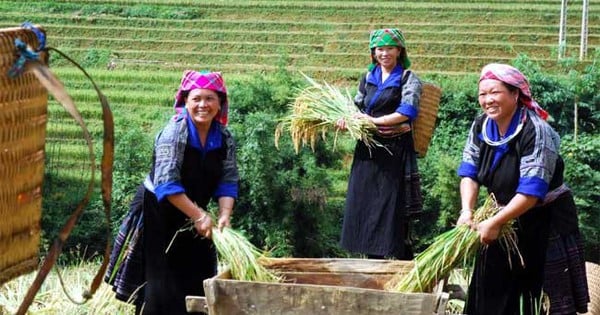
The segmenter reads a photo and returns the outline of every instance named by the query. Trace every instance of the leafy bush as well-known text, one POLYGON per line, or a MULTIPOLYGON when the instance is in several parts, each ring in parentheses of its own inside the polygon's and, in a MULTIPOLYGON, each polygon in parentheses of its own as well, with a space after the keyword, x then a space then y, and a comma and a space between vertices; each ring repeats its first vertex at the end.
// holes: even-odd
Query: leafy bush
POLYGON ((99 49, 91 48, 87 50, 87 51, 80 65, 85 68, 94 68, 105 67, 109 62, 111 58, 111 51, 104 49, 99 49))
POLYGON ((561 154, 565 161, 565 183, 572 189, 578 209, 579 215, 579 225, 584 238, 586 250, 586 259, 592 261, 600 262, 600 233, 598 229, 598 224, 600 221, 600 208, 597 207, 600 203, 600 193, 597 188, 600 187, 600 138, 596 135, 587 135, 578 137, 576 141, 572 136, 562 137, 561 154))
POLYGON ((274 129, 295 90, 294 80, 281 73, 281 81, 269 80, 259 76, 246 80, 234 90, 232 87, 232 120, 238 123, 232 126, 238 146, 238 161, 240 168, 240 197, 236 206, 234 224, 246 231, 257 245, 272 250, 275 256, 328 256, 337 251, 337 242, 331 242, 331 230, 339 231, 339 203, 334 206, 326 201, 331 187, 327 169, 340 158, 334 158, 335 154, 319 146, 314 153, 305 150, 297 156, 294 152, 290 140, 284 137, 280 143, 280 149, 274 147, 274 129), (242 89, 244 94, 233 94, 238 88, 242 89))
POLYGON ((519 55, 513 64, 518 68, 529 78, 532 94, 538 103, 553 116, 549 123, 561 134, 571 134, 575 132, 574 109, 577 103, 577 124, 578 132, 589 133, 594 133, 600 124, 600 113, 596 110, 600 105, 600 97, 597 92, 600 88, 600 50, 597 50, 593 58, 593 62, 585 66, 582 71, 577 70, 579 65, 571 59, 562 60, 565 73, 561 75, 551 75, 545 72, 539 64, 524 55, 519 55))

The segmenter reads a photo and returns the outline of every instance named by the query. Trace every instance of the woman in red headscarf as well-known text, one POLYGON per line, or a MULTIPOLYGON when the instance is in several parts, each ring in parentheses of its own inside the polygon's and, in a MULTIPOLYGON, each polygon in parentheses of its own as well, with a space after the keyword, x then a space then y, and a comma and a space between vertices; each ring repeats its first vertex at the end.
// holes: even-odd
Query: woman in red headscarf
POLYGON ((220 228, 230 225, 230 218, 238 190, 238 174, 235 156, 235 144, 231 134, 226 127, 228 106, 227 91, 220 73, 201 73, 193 71, 185 71, 175 101, 176 114, 156 137, 151 171, 139 189, 131 205, 131 209, 119 232, 106 278, 113 285, 118 298, 136 304, 136 314, 187 314, 184 298, 188 295, 204 296, 203 281, 215 275, 217 268, 216 253, 210 239, 212 228, 216 225, 220 228), (126 258, 126 263, 114 267, 128 234, 136 241, 127 245, 130 252, 126 258), (219 209, 218 222, 214 223, 206 208, 211 199, 217 201, 219 209), (182 230, 186 225, 194 228, 182 230))
POLYGON ((478 231, 483 247, 477 258, 469 290, 465 314, 484 315, 540 314, 542 291, 548 294, 551 303, 550 314, 573 314, 586 311, 588 296, 581 236, 578 229, 576 209, 570 189, 563 182, 564 163, 559 154, 560 139, 558 135, 546 121, 548 114, 532 98, 527 80, 521 72, 512 66, 501 64, 490 64, 483 68, 479 83, 479 103, 484 113, 473 122, 463 153, 463 158, 457 173, 462 177, 460 185, 462 209, 457 224, 469 224, 478 231), (471 213, 476 206, 480 186, 486 187, 488 193, 493 193, 503 208, 494 216, 474 226, 471 213), (507 253, 496 240, 502 226, 514 218, 518 241, 518 248, 524 263, 513 253, 507 253))

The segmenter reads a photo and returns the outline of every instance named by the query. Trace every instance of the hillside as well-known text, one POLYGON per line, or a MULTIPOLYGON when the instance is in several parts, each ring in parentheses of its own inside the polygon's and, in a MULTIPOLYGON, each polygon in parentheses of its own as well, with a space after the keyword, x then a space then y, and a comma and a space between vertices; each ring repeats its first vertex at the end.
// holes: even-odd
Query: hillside
MULTIPOLYGON (((161 116, 167 115, 183 69, 221 70, 226 78, 267 73, 283 68, 295 74, 302 71, 314 77, 349 86, 353 86, 370 61, 368 46, 369 30, 383 27, 398 27, 405 32, 414 71, 434 82, 437 76, 475 75, 483 65, 490 62, 509 62, 522 52, 549 70, 558 68, 556 58, 560 4, 549 0, 505 1, 458 1, 440 0, 412 1, 303 1, 281 0, 266 1, 116 0, 40 0, 36 1, 4 0, 0 2, 0 27, 15 27, 28 20, 43 27, 47 33, 47 45, 63 50, 90 72, 110 101, 116 120, 116 132, 121 133, 140 128, 152 136, 164 120, 161 116)), ((50 99, 47 150, 49 170, 63 169, 70 179, 84 177, 86 151, 79 128, 62 108, 50 99)), ((99 138, 101 131, 101 110, 94 91, 81 73, 56 54, 51 55, 51 67, 65 83, 94 136, 99 138)), ((578 56, 579 40, 581 3, 570 3, 568 11, 568 56, 578 56)), ((588 52, 600 47, 600 0, 590 0, 588 52)), ((71 185, 83 189, 83 185, 71 185)))
MULTIPOLYGON (((28 20, 43 27, 47 33, 47 45, 60 49, 76 60, 91 73, 110 101, 117 118, 153 134, 161 120, 157 115, 165 115, 172 104, 172 98, 183 69, 212 70, 222 71, 226 78, 267 73, 283 68, 294 74, 301 71, 315 77, 344 85, 353 86, 370 61, 368 46, 369 30, 383 27, 398 27, 405 32, 413 69, 423 77, 435 81, 436 76, 475 75, 488 62, 509 62, 520 53, 526 54, 549 71, 558 68, 556 57, 560 6, 557 1, 543 0, 511 1, 458 1, 440 0, 412 1, 303 1, 281 0, 266 1, 116 0, 41 0, 37 1, 5 0, 0 3, 0 27, 15 27, 28 20)), ((51 54, 51 67, 65 83, 95 136, 101 133, 101 113, 94 91, 81 73, 56 54, 51 54)), ((80 160, 86 153, 78 127, 61 107, 51 100, 47 152, 80 160)), ((567 55, 578 57, 581 7, 580 2, 568 4, 567 55)), ((590 0, 588 54, 600 47, 600 0, 590 0)), ((121 122, 117 122, 117 132, 125 131, 121 122)))
MULTIPOLYGON (((515 1, 466 1, 460 2, 440 0, 398 2, 394 1, 363 2, 359 1, 216 1, 163 0, 97 1, 88 0, 23 2, 18 0, 7 0, 0 3, 0 27, 15 26, 26 20, 42 25, 48 33, 48 43, 92 67, 105 68, 112 60, 116 70, 147 70, 218 69, 226 73, 253 73, 273 70, 282 65, 293 71, 299 70, 329 79, 355 80, 369 62, 368 35, 371 29, 385 27, 397 27, 405 31, 414 70, 423 74, 444 74, 457 75, 476 72, 485 64, 494 61, 508 62, 520 53, 526 54, 549 69, 556 68, 560 2, 541 0, 515 1)), ((580 2, 570 4, 568 10, 567 55, 578 56, 581 15, 580 2)), ((588 52, 600 47, 600 0, 590 0, 588 52)))
MULTIPOLYGON (((4 0, 0 2, 0 27, 15 27, 27 20, 41 26, 47 31, 47 45, 60 49, 77 61, 92 75, 109 100, 116 119, 116 132, 120 135, 139 129, 151 139, 169 113, 183 69, 222 71, 226 79, 260 75, 284 68, 294 75, 301 71, 314 77, 352 87, 370 62, 368 39, 370 30, 385 27, 398 27, 405 32, 413 69, 426 79, 435 82, 439 76, 476 75, 483 65, 490 62, 509 62, 522 52, 551 72, 559 68, 556 58, 560 4, 550 0, 500 1, 461 1, 439 0, 411 1, 304 1, 282 0, 263 1, 119 0, 40 0, 36 1, 4 0)), ((46 150, 49 170, 58 172, 69 181, 69 189, 85 189, 85 184, 73 185, 73 180, 85 177, 87 151, 79 129, 63 108, 51 99, 49 106, 49 120, 46 150)), ((51 67, 65 84, 95 137, 99 139, 102 131, 101 112, 94 90, 81 73, 56 54, 51 54, 51 67)), ((578 56, 581 15, 580 2, 568 4, 567 55, 578 56)), ((588 54, 600 47, 600 0, 590 0, 588 54)), ((57 199, 70 193, 60 190, 57 199)), ((117 137, 117 147, 124 140, 117 137)), ((81 192, 73 191, 74 197, 81 192)))

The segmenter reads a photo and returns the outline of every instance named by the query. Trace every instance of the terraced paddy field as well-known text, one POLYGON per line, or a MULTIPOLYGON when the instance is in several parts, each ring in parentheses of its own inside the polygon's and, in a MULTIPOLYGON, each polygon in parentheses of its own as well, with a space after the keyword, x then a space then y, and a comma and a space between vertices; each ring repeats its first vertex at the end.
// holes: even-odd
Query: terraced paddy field
MULTIPOLYGON (((186 68, 220 70, 227 78, 271 72, 284 68, 294 73, 301 71, 315 77, 345 85, 353 85, 369 63, 368 38, 370 30, 383 27, 398 27, 405 32, 413 69, 423 77, 473 75, 488 62, 509 62, 520 54, 525 54, 548 70, 558 69, 557 52, 560 4, 549 0, 503 1, 452 1, 440 0, 418 1, 274 1, 103 0, 80 0, 34 1, 6 0, 0 2, 0 27, 15 27, 27 20, 42 26, 48 34, 47 45, 60 49, 82 64, 96 79, 109 98, 117 116, 142 121, 155 116, 154 111, 139 111, 145 107, 158 111, 169 106, 181 72, 186 68)), ((90 85, 62 59, 53 54, 50 65, 65 82, 96 136, 100 127, 100 111, 90 85)), ((570 3, 568 9, 566 54, 578 57, 581 22, 581 3, 570 3)), ((52 128, 70 122, 64 111, 51 101, 51 127, 48 135, 50 139, 74 138, 78 132, 75 127, 52 128)), ((589 8, 589 52, 600 47, 600 0, 591 0, 589 8)))
MULTIPOLYGON (((511 61, 518 53, 526 54, 549 69, 556 67, 560 5, 553 1, 469 1, 459 2, 438 0, 414 2, 375 1, 371 2, 353 1, 74 1, 44 1, 24 2, 13 0, 0 3, 0 27, 15 26, 26 19, 41 25, 48 31, 50 45, 62 49, 78 60, 90 59, 90 55, 96 54, 96 67, 104 67, 111 59, 120 70, 180 70, 187 67, 219 69, 228 73, 249 73, 274 70, 279 65, 309 73, 315 72, 331 79, 355 79, 369 62, 368 34, 371 29, 383 27, 399 27, 405 32, 415 71, 422 73, 464 74, 478 71, 483 65, 492 61, 511 61)), ((567 54, 578 55, 581 18, 581 4, 572 4, 568 7, 567 54)), ((588 43, 590 51, 600 46, 600 1, 590 1, 588 43)))
MULTIPOLYGON (((170 114, 173 96, 184 69, 219 70, 229 80, 271 73, 284 68, 295 75, 301 71, 316 78, 352 87, 370 62, 368 39, 370 30, 385 27, 398 27, 405 33, 414 71, 427 80, 434 81, 440 77, 474 76, 488 62, 509 62, 524 53, 547 71, 559 71, 560 66, 557 60, 560 2, 555 0, 491 1, 474 0, 468 1, 435 0, 415 1, 265 1, 117 0, 41 0, 37 1, 3 0, 0 4, 0 27, 15 27, 28 20, 43 27, 47 33, 47 44, 63 51, 76 60, 92 75, 109 99, 115 116, 117 132, 140 129, 151 137, 170 114)), ((93 135, 99 139, 101 132, 101 112, 94 91, 84 77, 63 59, 53 53, 50 66, 64 82, 83 114, 93 135)), ((65 167, 75 164, 68 159, 80 160, 85 154, 80 132, 62 108, 51 99, 49 110, 48 152, 58 152, 51 146, 59 146, 65 167)), ((568 9, 566 54, 572 57, 579 56, 579 37, 581 26, 581 3, 570 2, 568 9)), ((600 47, 600 0, 591 0, 589 7, 588 54, 600 47)))

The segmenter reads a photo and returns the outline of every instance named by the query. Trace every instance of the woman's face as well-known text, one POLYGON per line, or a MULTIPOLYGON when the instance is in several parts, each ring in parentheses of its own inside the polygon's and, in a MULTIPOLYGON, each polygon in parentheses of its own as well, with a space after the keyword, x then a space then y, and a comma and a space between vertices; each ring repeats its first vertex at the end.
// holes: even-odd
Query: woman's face
POLYGON ((517 108, 518 90, 511 91, 506 87, 502 81, 491 79, 485 79, 479 82, 479 96, 478 98, 480 105, 487 116, 499 123, 505 122, 509 122, 517 108))
POLYGON ((186 108, 189 114, 196 125, 209 125, 215 117, 220 112, 220 100, 217 92, 207 89, 195 89, 190 91, 186 101, 186 108))
POLYGON ((392 68, 396 66, 397 60, 400 54, 400 48, 396 46, 384 46, 380 47, 375 47, 375 57, 377 61, 382 67, 387 68, 392 68))

